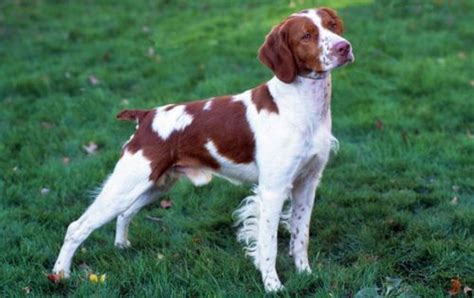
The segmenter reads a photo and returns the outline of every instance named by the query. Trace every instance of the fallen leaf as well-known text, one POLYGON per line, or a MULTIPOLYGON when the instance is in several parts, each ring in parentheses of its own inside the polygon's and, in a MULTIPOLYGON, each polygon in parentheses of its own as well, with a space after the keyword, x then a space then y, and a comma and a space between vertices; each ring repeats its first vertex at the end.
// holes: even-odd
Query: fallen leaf
POLYGON ((150 47, 149 47, 147 51, 147 56, 150 57, 150 58, 155 56, 155 52, 154 48, 150 47))
POLYGON ((157 254, 157 259, 160 260, 162 260, 164 257, 164 255, 160 253, 157 254))
POLYGON ((474 86, 474 80, 470 80, 470 84, 473 88, 474 86))
POLYGON ((91 75, 90 74, 89 79, 90 84, 94 86, 100 84, 100 82, 96 76, 95 75, 91 75))
POLYGON ((125 105, 126 106, 130 105, 129 104, 129 100, 127 99, 122 99, 121 104, 125 105))
POLYGON ((12 171, 13 170, 15 172, 19 170, 19 168, 20 167, 17 166, 13 167, 12 171))
POLYGON ((451 279, 451 287, 448 292, 450 296, 454 296, 458 294, 460 294, 459 293, 461 289, 461 283, 460 279, 456 278, 452 278, 454 279, 451 279))
POLYGON ((98 145, 95 143, 91 141, 88 145, 84 145, 83 148, 88 154, 95 154, 98 148, 98 145))
POLYGON ((22 290, 24 293, 29 294, 31 293, 32 289, 30 286, 25 286, 27 287, 23 287, 22 290))
POLYGON ((376 118, 375 126, 377 130, 383 131, 384 127, 384 125, 382 121, 383 120, 377 119, 376 118))
POLYGON ((459 202, 459 200, 457 196, 454 196, 450 202, 452 205, 457 205, 459 202))
POLYGON ((150 30, 148 26, 144 26, 143 25, 142 30, 144 33, 148 33, 150 30))
POLYGON ((167 209, 171 207, 172 205, 172 201, 167 199, 163 199, 165 200, 161 200, 160 203, 160 207, 164 209, 167 209))
POLYGON ((69 157, 63 157, 63 161, 62 159, 63 163, 63 164, 67 165, 68 163, 69 165, 70 159, 69 157))
POLYGON ((100 275, 99 281, 102 283, 104 283, 106 279, 106 274, 101 274, 103 275, 100 275))
POLYGON ((390 292, 399 288, 401 283, 401 279, 399 278, 386 277, 385 280, 386 280, 385 285, 386 290, 385 292, 385 296, 388 296, 390 292))
POLYGON ((462 59, 462 60, 466 59, 466 55, 465 52, 462 51, 458 53, 458 58, 462 59))
POLYGON ((48 280, 55 284, 56 284, 60 283, 62 276, 61 274, 51 274, 47 275, 48 280))
POLYGON ((50 191, 50 189, 48 188, 42 188, 40 191, 40 192, 43 196, 48 194, 50 191))
POLYGON ((470 139, 473 139, 474 137, 474 136, 468 128, 466 134, 468 135, 466 136, 470 139))

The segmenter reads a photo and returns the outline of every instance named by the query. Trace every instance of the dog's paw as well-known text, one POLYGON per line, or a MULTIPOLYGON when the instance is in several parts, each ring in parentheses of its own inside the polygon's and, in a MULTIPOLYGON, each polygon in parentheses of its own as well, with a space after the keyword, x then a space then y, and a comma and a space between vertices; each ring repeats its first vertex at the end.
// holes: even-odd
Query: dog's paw
POLYGON ((312 274, 312 271, 310 267, 308 266, 304 266, 306 267, 298 268, 297 267, 297 272, 301 274, 305 274, 309 275, 312 274))
POLYGON ((268 293, 277 292, 284 290, 284 286, 283 286, 278 278, 267 278, 264 283, 265 291, 266 292, 268 293))
POLYGON ((114 244, 117 248, 124 249, 131 247, 131 242, 128 240, 127 240, 123 242, 115 242, 114 244))

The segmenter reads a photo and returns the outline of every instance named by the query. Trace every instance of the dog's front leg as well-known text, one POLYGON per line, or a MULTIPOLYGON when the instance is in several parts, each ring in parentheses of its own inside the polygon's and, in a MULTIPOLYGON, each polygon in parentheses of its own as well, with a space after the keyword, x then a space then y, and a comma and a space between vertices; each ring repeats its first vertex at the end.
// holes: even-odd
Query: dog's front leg
POLYGON ((261 202, 258 234, 257 239, 257 264, 261 272, 264 285, 266 292, 273 292, 282 289, 282 285, 278 277, 276 270, 277 244, 277 239, 278 225, 280 220, 280 216, 284 201, 288 197, 288 193, 285 191, 270 189, 260 187, 258 193, 261 202))
POLYGON ((290 247, 289 254, 293 255, 296 268, 300 272, 304 272, 311 273, 311 270, 308 259, 309 229, 312 211, 314 203, 316 189, 319 184, 323 168, 324 168, 325 162, 318 161, 314 163, 312 167, 303 173, 295 180, 291 194, 292 200, 292 212, 290 221, 291 233, 290 247))

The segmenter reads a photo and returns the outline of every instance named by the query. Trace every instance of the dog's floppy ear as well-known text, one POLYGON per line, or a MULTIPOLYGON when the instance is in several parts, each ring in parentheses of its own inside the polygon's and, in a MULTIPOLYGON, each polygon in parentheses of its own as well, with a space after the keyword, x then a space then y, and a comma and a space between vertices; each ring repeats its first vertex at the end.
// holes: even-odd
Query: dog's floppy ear
POLYGON ((342 19, 338 16, 336 11, 330 8, 324 7, 319 8, 320 11, 323 11, 328 14, 335 23, 336 27, 336 34, 341 35, 341 37, 344 31, 344 25, 342 19))
POLYGON ((265 41, 259 50, 258 58, 264 65, 268 66, 279 79, 285 83, 289 83, 293 82, 297 74, 297 69, 296 64, 288 43, 288 26, 285 22, 273 28, 271 32, 267 35, 265 41))

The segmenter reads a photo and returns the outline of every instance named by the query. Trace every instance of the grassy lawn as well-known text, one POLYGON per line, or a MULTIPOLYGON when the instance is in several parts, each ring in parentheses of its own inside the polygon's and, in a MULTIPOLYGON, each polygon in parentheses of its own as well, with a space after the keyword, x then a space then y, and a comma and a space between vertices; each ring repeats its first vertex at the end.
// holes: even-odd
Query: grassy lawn
POLYGON ((287 289, 283 296, 349 297, 364 293, 372 298, 376 287, 383 295, 392 284, 401 283, 387 296, 414 295, 425 297, 447 296, 452 278, 459 278, 463 285, 474 286, 474 0, 363 1, 338 0, 334 1, 184 1, 79 1, 3 0, 0 9, 0 296, 43 295, 106 296, 130 295, 145 296, 263 296, 260 276, 237 243, 231 213, 250 190, 218 180, 207 186, 195 189, 189 182, 181 181, 168 196, 174 202, 171 209, 161 209, 158 204, 140 212, 130 227, 131 249, 118 251, 113 245, 114 222, 95 232, 78 251, 74 260, 72 279, 57 286, 46 280, 62 243, 67 225, 81 215, 92 199, 93 192, 113 168, 123 144, 134 130, 134 125, 115 121, 115 114, 125 107, 146 108, 173 102, 241 92, 271 78, 271 73, 256 58, 257 49, 272 26, 294 11, 323 4, 337 8, 346 23, 346 37, 352 42, 357 63, 334 72, 333 132, 340 142, 340 152, 332 157, 318 192, 311 228, 310 259, 314 274, 308 276, 297 275, 288 253, 289 235, 282 231, 277 268, 287 289), (84 268, 108 275, 104 284, 93 284, 85 278, 84 268), (88 155, 82 147, 92 141, 98 145, 97 153, 88 155), (147 216, 162 218, 159 222, 149 220, 147 216))

